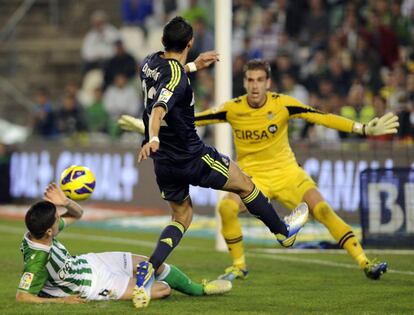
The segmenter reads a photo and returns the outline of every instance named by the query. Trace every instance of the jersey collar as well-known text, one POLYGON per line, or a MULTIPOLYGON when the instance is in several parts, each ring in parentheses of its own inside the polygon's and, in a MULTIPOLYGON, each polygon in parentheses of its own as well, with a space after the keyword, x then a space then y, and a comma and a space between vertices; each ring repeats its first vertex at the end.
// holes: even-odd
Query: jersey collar
POLYGON ((34 242, 31 240, 30 239, 28 235, 29 235, 29 232, 26 232, 24 236, 24 238, 31 249, 37 250, 41 250, 49 253, 51 246, 49 246, 35 242, 34 242))
POLYGON ((159 57, 160 58, 164 60, 165 60, 169 61, 168 60, 176 62, 179 66, 180 67, 183 69, 184 69, 183 65, 176 59, 172 58, 166 58, 164 55, 164 51, 158 51, 157 53, 159 57), (161 56, 162 55, 164 56, 161 56))

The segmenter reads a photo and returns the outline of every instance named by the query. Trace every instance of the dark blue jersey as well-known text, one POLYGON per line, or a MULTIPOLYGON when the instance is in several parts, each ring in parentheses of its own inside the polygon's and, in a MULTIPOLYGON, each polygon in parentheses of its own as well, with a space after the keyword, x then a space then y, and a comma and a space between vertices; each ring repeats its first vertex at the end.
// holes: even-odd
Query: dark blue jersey
POLYGON ((157 52, 146 57, 141 66, 140 77, 141 77, 145 109, 143 115, 143 119, 145 126, 145 138, 144 143, 148 142, 149 119, 153 106, 163 106, 167 112, 162 122, 159 134, 160 144, 159 150, 150 156, 155 160, 176 163, 184 163, 198 157, 202 152, 204 145, 196 131, 194 120, 194 99, 193 92, 188 78, 181 64, 176 59, 168 59, 161 57, 164 52, 157 52))

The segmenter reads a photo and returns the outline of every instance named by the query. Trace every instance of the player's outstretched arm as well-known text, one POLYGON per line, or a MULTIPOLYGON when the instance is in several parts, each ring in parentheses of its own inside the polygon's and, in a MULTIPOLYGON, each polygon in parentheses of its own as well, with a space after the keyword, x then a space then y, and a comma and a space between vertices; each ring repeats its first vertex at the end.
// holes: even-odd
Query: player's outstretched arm
POLYGON ((192 62, 187 63, 184 68, 187 73, 192 72, 206 68, 212 64, 218 61, 219 61, 219 55, 217 52, 213 51, 208 51, 206 52, 200 53, 200 55, 192 62))
POLYGON ((43 199, 53 203, 57 206, 65 207, 67 211, 61 216, 65 222, 65 226, 72 224, 81 218, 84 212, 81 206, 74 201, 69 199, 63 192, 55 183, 50 183, 47 187, 44 193, 43 199))
POLYGON ((363 135, 372 136, 377 136, 391 134, 397 134, 399 125, 398 118, 395 114, 390 112, 384 115, 380 118, 376 117, 366 124, 354 123, 353 128, 353 132, 363 135))
POLYGON ((69 297, 55 298, 44 298, 36 296, 36 295, 21 291, 17 291, 16 296, 16 301, 22 303, 33 303, 37 304, 46 303, 72 304, 78 304, 87 302, 86 300, 77 295, 67 296, 69 297))

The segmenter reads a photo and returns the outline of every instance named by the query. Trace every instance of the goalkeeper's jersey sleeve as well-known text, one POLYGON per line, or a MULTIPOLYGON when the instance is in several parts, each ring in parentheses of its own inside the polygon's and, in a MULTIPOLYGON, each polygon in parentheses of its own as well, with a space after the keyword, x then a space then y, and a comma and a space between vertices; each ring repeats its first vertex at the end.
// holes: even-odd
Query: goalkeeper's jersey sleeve
POLYGON ((219 106, 214 107, 201 112, 195 114, 195 122, 197 126, 202 126, 210 124, 225 122, 227 122, 227 113, 230 109, 231 105, 235 100, 231 100, 231 101, 225 103, 219 106))
POLYGON ((301 118, 313 123, 325 126, 326 127, 349 133, 352 132, 352 129, 354 121, 334 114, 324 112, 317 110, 310 106, 304 104, 298 100, 290 96, 286 95, 281 95, 281 100, 284 105, 287 109, 289 113, 289 118, 301 118))
POLYGON ((254 172, 268 172, 277 169, 284 169, 290 165, 298 165, 288 140, 288 121, 292 118, 301 118, 314 123, 351 133, 353 121, 335 115, 324 113, 304 104, 292 97, 268 91, 266 103, 261 108, 253 108, 248 104, 246 95, 233 99, 218 107, 196 114, 196 125, 202 125, 221 122, 231 123, 238 164, 250 174, 254 172))

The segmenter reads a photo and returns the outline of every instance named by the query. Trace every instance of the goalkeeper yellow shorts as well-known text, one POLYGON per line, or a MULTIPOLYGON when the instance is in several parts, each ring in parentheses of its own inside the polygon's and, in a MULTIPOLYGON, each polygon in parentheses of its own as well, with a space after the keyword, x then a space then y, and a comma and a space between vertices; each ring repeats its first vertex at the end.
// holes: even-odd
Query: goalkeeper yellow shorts
POLYGON ((268 198, 277 200, 287 208, 293 210, 302 200, 305 193, 312 188, 317 188, 316 184, 310 176, 299 166, 295 164, 287 167, 282 170, 278 170, 263 172, 251 172, 247 169, 243 169, 250 177, 251 175, 253 181, 256 185, 268 198))

